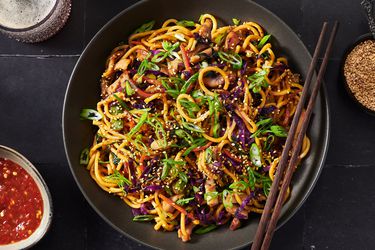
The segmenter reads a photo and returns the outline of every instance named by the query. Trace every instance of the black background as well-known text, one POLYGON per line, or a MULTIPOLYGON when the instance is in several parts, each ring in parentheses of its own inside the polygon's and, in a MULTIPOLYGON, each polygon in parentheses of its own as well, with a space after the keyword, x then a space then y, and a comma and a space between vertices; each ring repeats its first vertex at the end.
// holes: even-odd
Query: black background
MULTIPOLYGON (((142 245, 127 238, 110 227, 97 215, 84 199, 73 179, 65 157, 62 140, 61 115, 64 95, 70 74, 80 54, 95 33, 113 16, 137 1, 133 0, 78 0, 73 2, 71 16, 63 30, 50 40, 37 44, 23 44, 0 35, 0 143, 18 150, 32 161, 44 177, 53 196, 54 214, 53 223, 49 232, 34 248, 40 249, 145 249, 142 245)), ((358 0, 257 0, 257 2, 272 11, 287 23, 298 35, 312 53, 323 21, 339 20, 341 25, 325 78, 330 106, 331 129, 330 146, 325 166, 316 187, 306 202, 293 218, 275 234, 271 249, 373 249, 375 244, 375 187, 374 183, 375 169, 375 118, 363 112, 350 100, 343 87, 340 74, 341 59, 346 48, 360 35, 369 32, 358 0)))

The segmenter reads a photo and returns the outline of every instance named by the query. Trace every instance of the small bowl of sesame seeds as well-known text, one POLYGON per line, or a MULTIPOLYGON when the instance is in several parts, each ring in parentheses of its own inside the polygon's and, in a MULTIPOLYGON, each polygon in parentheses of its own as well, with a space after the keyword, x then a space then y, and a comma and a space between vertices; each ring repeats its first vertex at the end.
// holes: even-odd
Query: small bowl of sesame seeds
POLYGON ((352 98, 363 110, 372 115, 375 115, 375 40, 371 34, 366 34, 359 37, 357 41, 346 51, 342 65, 342 71, 345 87, 348 93, 352 98))
POLYGON ((26 158, 16 151, 5 146, 0 145, 0 250, 24 249, 32 246, 38 242, 46 233, 51 223, 52 217, 52 200, 47 186, 40 174, 37 170, 26 158))

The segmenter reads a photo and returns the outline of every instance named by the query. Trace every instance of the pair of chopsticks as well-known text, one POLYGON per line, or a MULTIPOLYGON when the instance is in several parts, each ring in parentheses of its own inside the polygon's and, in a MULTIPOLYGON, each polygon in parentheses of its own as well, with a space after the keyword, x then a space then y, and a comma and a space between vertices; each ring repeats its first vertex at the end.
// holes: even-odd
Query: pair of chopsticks
POLYGON ((336 21, 331 32, 328 43, 320 69, 314 86, 311 95, 308 99, 308 93, 317 64, 318 58, 323 45, 323 41, 327 31, 328 23, 324 22, 314 54, 308 70, 301 97, 296 109, 288 135, 277 169, 266 203, 251 249, 256 250, 260 249, 265 250, 269 248, 281 210, 287 190, 290 184, 291 179, 299 160, 299 156, 304 138, 311 116, 314 105, 322 82, 333 45, 334 40, 338 27, 338 22, 336 21), (308 100, 307 108, 303 111, 307 101, 308 100))

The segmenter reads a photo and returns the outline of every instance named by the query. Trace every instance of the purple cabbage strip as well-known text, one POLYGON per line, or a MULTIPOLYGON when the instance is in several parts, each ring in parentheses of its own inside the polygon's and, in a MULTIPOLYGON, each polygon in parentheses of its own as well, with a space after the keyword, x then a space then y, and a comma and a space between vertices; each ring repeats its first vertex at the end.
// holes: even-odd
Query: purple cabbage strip
POLYGON ((236 209, 234 216, 239 219, 247 219, 247 216, 246 216, 240 213, 244 210, 245 207, 250 201, 253 196, 253 193, 249 193, 251 194, 247 196, 242 202, 239 208, 236 209))
POLYGON ((133 216, 137 216, 142 214, 141 209, 132 208, 131 212, 132 211, 133 216))
POLYGON ((240 70, 241 75, 244 75, 248 64, 248 60, 247 62, 246 60, 242 67, 241 72, 240 70))
POLYGON ((223 225, 226 221, 227 217, 224 210, 220 211, 220 212, 216 221, 216 224, 219 225, 223 225))
POLYGON ((155 55, 159 53, 160 52, 162 52, 162 50, 158 49, 154 50, 151 50, 152 55, 155 55))
POLYGON ((263 171, 266 172, 268 172, 270 169, 270 165, 263 167, 263 171))
POLYGON ((267 116, 271 114, 275 109, 276 111, 276 107, 274 106, 270 106, 268 107, 264 107, 259 109, 259 112, 260 116, 267 116))
POLYGON ((150 74, 152 74, 156 76, 169 76, 164 73, 160 71, 150 70, 146 70, 145 73, 145 75, 150 74))
POLYGON ((159 185, 148 185, 150 186, 146 186, 143 190, 146 192, 154 192, 163 188, 159 185))
POLYGON ((129 165, 129 170, 131 178, 130 178, 133 185, 136 186, 137 182, 136 177, 135 179, 135 174, 134 163, 132 159, 129 159, 128 163, 129 165))
POLYGON ((145 215, 148 214, 149 214, 149 210, 153 209, 152 208, 151 206, 150 208, 150 203, 142 203, 139 209, 141 214, 145 215))

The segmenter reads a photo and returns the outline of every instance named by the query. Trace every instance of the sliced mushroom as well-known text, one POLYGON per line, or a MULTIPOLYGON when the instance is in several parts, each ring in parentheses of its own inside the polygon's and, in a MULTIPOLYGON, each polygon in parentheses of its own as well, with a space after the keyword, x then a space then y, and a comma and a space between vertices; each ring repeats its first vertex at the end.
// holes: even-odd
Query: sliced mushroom
POLYGON ((230 32, 229 32, 226 38, 225 43, 225 49, 227 49, 234 50, 239 43, 240 42, 240 38, 237 34, 236 32, 232 31, 230 32))
POLYGON ((181 60, 176 58, 172 61, 168 63, 168 69, 169 75, 173 76, 177 74, 182 67, 182 62, 181 60))
POLYGON ((186 235, 182 233, 181 229, 178 230, 178 237, 182 239, 183 242, 186 242, 190 240, 191 238, 191 236, 193 229, 196 225, 193 223, 191 223, 186 226, 185 225, 185 229, 186 235))
POLYGON ((123 59, 123 58, 119 60, 116 64, 114 68, 115 71, 122 70, 122 71, 127 70, 128 66, 131 64, 132 60, 128 58, 127 59, 123 59))
POLYGON ((199 53, 195 55, 190 58, 190 62, 193 64, 195 64, 203 60, 204 60, 212 55, 212 48, 208 48, 199 53))
POLYGON ((164 140, 162 139, 158 139, 160 140, 155 140, 151 143, 150 147, 151 145, 151 149, 155 150, 159 150, 163 148, 163 144, 164 140))
POLYGON ((101 96, 104 100, 105 97, 107 97, 107 90, 108 86, 112 83, 111 82, 108 78, 103 77, 101 80, 101 96))
POLYGON ((205 85, 206 86, 207 86, 211 88, 219 88, 224 85, 225 82, 223 77, 220 75, 215 76, 217 77, 205 77, 204 76, 203 81, 205 85))
MULTIPOLYGON (((130 79, 127 71, 124 71, 115 82, 114 82, 110 85, 105 88, 104 98, 116 92, 120 87, 124 88, 125 86, 125 82, 130 79)), ((102 91, 102 95, 103 97, 103 93, 102 91)))
POLYGON ((116 51, 118 52, 114 52, 108 59, 106 65, 106 71, 103 73, 102 77, 109 78, 114 74, 115 70, 114 70, 116 62, 125 54, 125 51, 116 51))
MULTIPOLYGON (((164 201, 162 201, 162 206, 163 210, 167 212, 172 213, 175 211, 175 208, 166 202, 164 201)), ((180 199, 183 195, 175 195, 170 198, 173 202, 175 202, 180 199)))
POLYGON ((141 49, 137 49, 136 52, 137 53, 136 57, 139 61, 143 61, 145 59, 149 56, 149 52, 147 50, 141 49))
POLYGON ((201 26, 198 31, 199 36, 200 36, 205 39, 211 39, 211 32, 213 25, 211 19, 207 18, 201 26))

